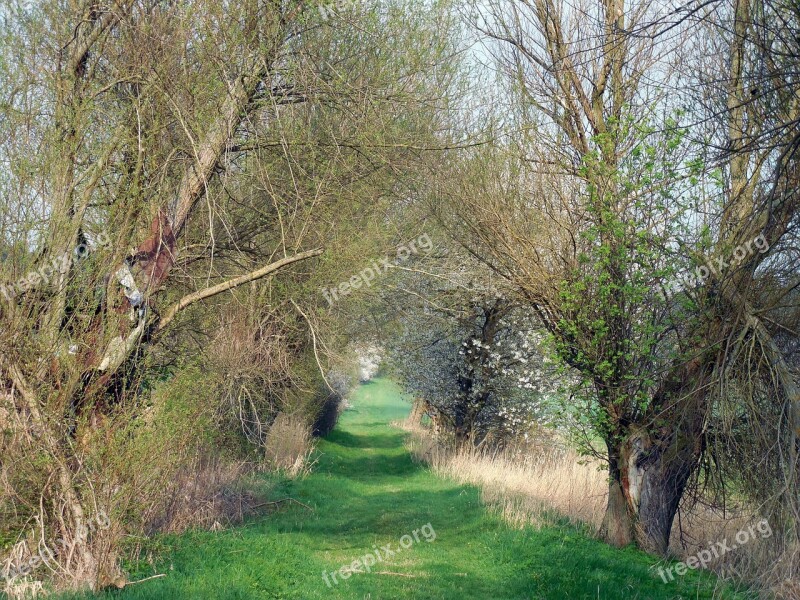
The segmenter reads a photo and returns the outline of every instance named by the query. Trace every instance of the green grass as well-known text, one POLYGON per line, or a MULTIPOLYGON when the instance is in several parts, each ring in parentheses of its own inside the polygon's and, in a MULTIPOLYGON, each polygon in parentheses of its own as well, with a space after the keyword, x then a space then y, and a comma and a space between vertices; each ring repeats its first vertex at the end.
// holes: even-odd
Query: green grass
MULTIPOLYGON (((393 384, 383 379, 360 387, 334 434, 319 444, 320 455, 314 473, 303 480, 281 483, 275 497, 292 497, 314 508, 313 513, 299 505, 286 504, 276 513, 223 532, 196 532, 157 540, 166 550, 156 572, 168 573, 166 578, 149 581, 101 597, 129 599, 415 599, 493 600, 516 599, 646 599, 711 598, 715 580, 707 574, 691 573, 672 584, 664 584, 651 567, 657 560, 633 549, 615 550, 567 526, 541 530, 512 530, 481 504, 479 490, 439 478, 424 467, 414 463, 404 447, 404 434, 388 424, 407 415, 408 407, 393 384), (420 542, 373 567, 371 573, 357 574, 329 587, 322 578, 323 571, 331 572, 388 543, 396 550, 401 537, 431 523, 437 539, 428 543, 420 533, 420 542)), ((152 567, 133 571, 132 579, 153 575, 152 567)), ((718 597, 735 598, 728 592, 718 597)))

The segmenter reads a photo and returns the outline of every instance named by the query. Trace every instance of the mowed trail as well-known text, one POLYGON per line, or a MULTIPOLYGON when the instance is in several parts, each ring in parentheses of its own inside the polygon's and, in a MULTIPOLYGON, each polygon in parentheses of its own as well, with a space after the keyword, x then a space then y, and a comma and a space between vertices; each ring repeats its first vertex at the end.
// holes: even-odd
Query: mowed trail
POLYGON ((674 583, 664 584, 652 568, 656 560, 632 549, 616 550, 589 538, 570 525, 544 529, 513 530, 481 504, 479 490, 439 478, 413 460, 404 446, 405 434, 390 424, 406 416, 410 408, 392 382, 380 379, 360 387, 335 431, 319 444, 319 457, 312 474, 298 481, 284 482, 270 493, 275 498, 292 497, 310 508, 285 502, 277 512, 222 532, 197 532, 162 539, 164 563, 135 570, 133 580, 164 572, 168 576, 104 595, 116 598, 181 599, 322 599, 417 600, 660 599, 734 597, 728 593, 713 595, 714 579, 694 573, 674 583))

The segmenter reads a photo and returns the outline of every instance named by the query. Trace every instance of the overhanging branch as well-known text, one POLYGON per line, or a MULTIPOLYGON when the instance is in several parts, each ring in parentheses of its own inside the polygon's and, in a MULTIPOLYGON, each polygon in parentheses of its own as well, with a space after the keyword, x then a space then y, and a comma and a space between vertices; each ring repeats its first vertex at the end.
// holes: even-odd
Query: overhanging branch
POLYGON ((188 295, 183 298, 169 309, 165 316, 161 318, 156 328, 157 332, 163 331, 175 318, 181 311, 195 303, 256 280, 266 277, 287 266, 320 255, 325 251, 321 249, 315 249, 282 259, 250 273, 188 295))

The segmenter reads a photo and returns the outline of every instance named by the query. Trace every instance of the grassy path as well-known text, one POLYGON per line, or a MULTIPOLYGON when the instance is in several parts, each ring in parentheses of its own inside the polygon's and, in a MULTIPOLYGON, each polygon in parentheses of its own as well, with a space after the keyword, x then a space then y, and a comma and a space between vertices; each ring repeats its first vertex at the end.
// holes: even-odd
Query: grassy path
MULTIPOLYGON (((391 382, 380 380, 361 387, 336 431, 320 444, 321 456, 313 474, 303 480, 284 484, 279 492, 314 507, 313 513, 300 506, 288 504, 277 513, 224 532, 199 532, 166 539, 168 563, 158 569, 169 576, 106 595, 116 598, 163 599, 415 599, 494 600, 573 599, 650 599, 711 598, 711 579, 691 574, 676 583, 664 584, 650 568, 654 560, 634 550, 618 551, 582 536, 573 528, 513 531, 481 505, 479 491, 440 479, 413 462, 404 447, 404 434, 388 424, 405 416, 408 408, 391 382), (376 548, 384 560, 370 567, 370 572, 324 579, 323 572, 330 573, 369 553, 374 557, 376 548), (388 557, 387 544, 395 554, 388 557)), ((146 577, 153 572, 134 573, 134 578, 146 577)))

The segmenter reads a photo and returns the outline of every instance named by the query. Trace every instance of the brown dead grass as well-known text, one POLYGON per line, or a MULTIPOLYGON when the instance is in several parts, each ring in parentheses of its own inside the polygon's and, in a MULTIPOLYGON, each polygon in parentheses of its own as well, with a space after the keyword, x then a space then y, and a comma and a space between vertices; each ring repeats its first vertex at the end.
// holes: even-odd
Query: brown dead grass
POLYGON ((195 528, 218 530, 240 522, 255 512, 251 508, 262 499, 245 485, 248 476, 255 470, 251 464, 242 461, 234 462, 207 457, 196 459, 175 473, 161 498, 161 502, 151 504, 144 515, 145 531, 148 536, 157 533, 180 533, 195 528))
POLYGON ((45 591, 42 582, 25 579, 6 580, 0 588, 0 592, 9 600, 31 600, 45 595, 45 591))
POLYGON ((699 552, 725 544, 734 549, 711 561, 708 568, 724 578, 738 582, 754 582, 757 588, 764 591, 764 597, 782 600, 800 600, 800 543, 775 531, 768 537, 762 537, 758 530, 758 523, 763 520, 757 512, 741 506, 729 508, 727 512, 696 504, 682 510, 673 525, 670 547, 673 554, 682 559, 698 555, 699 552), (753 529, 753 534, 748 533, 747 540, 744 544, 737 542, 737 534, 753 529))
POLYGON ((426 462, 440 475, 480 487, 486 504, 500 510, 509 522, 519 527, 532 524, 538 526, 551 522, 554 513, 578 523, 588 523, 599 527, 607 497, 606 476, 596 463, 582 461, 575 452, 567 448, 549 443, 529 445, 525 448, 512 448, 501 451, 486 451, 481 448, 467 447, 456 448, 439 445, 425 428, 405 422, 402 427, 413 434, 409 443, 411 452, 418 460, 426 462))
POLYGON ((311 458, 315 447, 311 429, 304 418, 283 413, 279 413, 270 427, 266 437, 265 446, 265 457, 267 465, 270 469, 281 472, 292 478, 300 477, 310 472, 313 465, 311 458))

